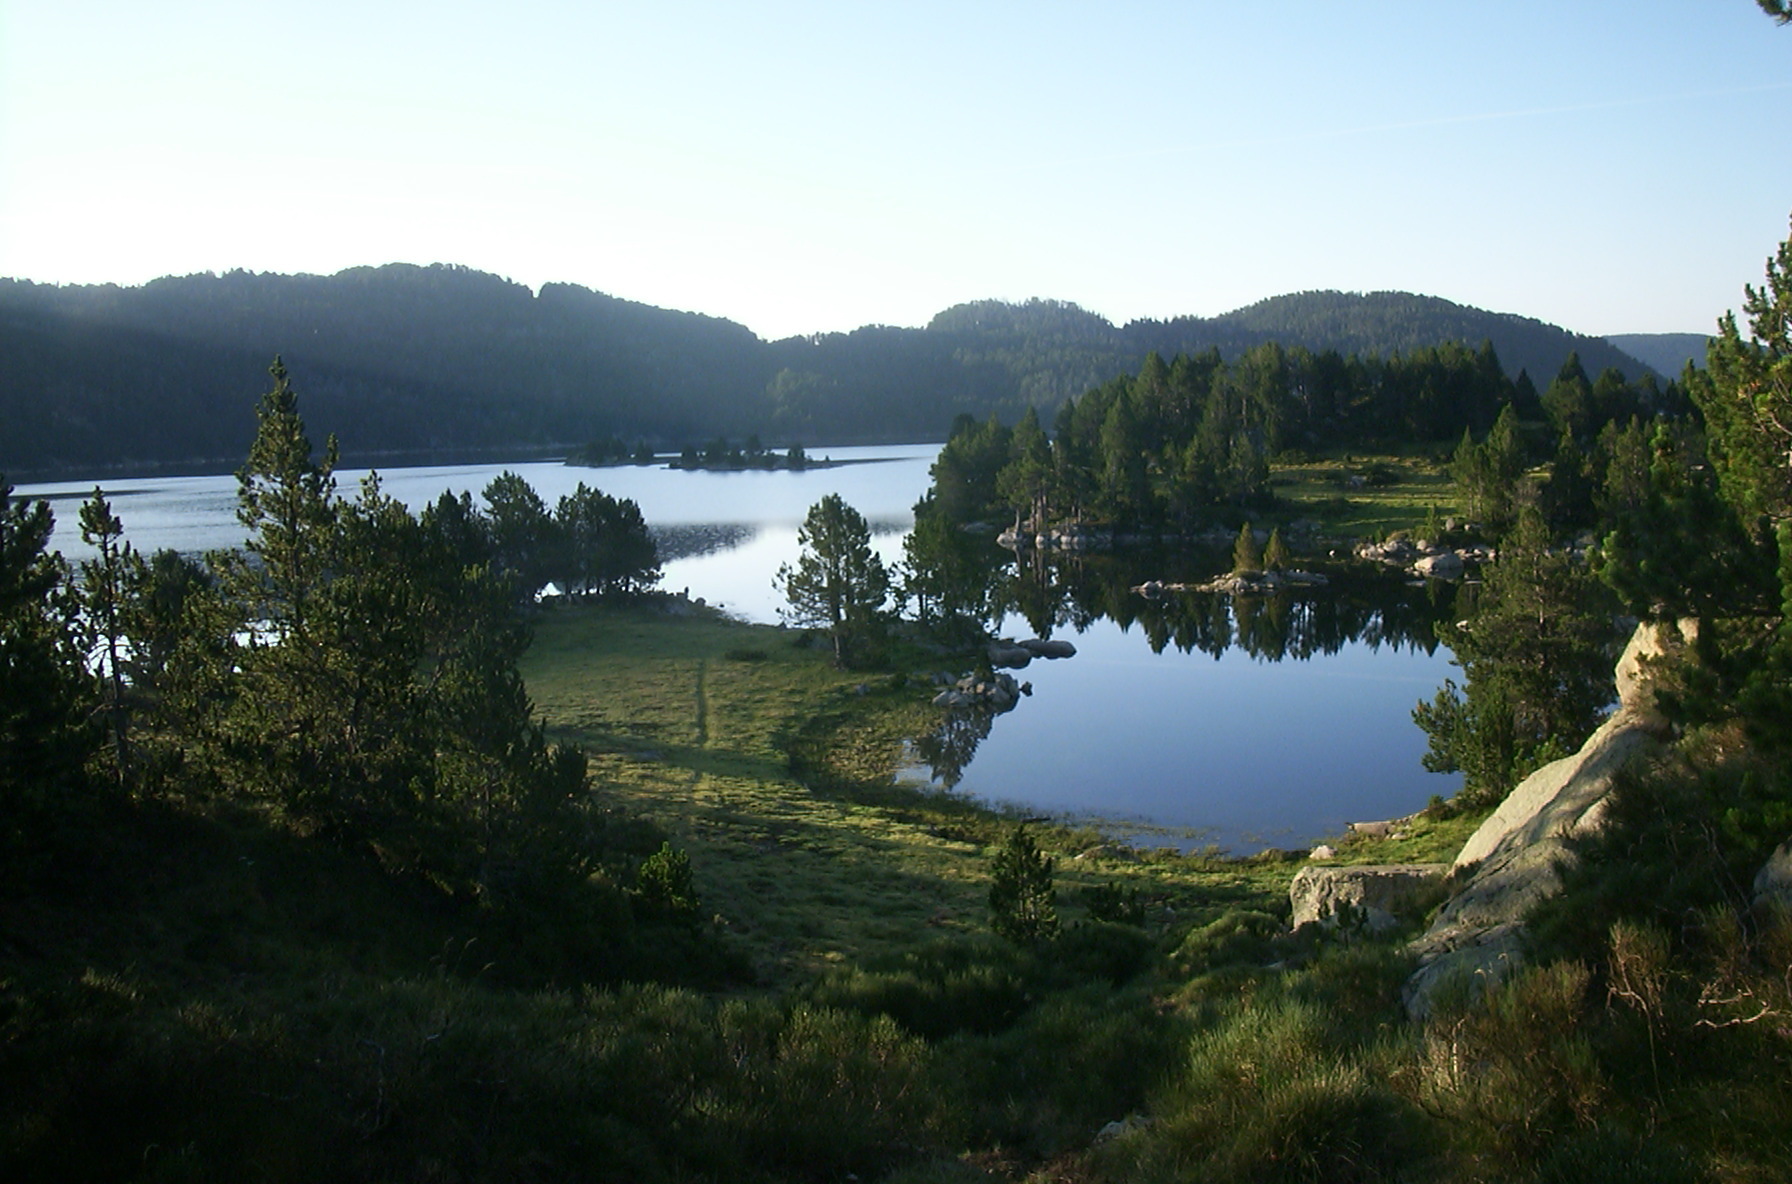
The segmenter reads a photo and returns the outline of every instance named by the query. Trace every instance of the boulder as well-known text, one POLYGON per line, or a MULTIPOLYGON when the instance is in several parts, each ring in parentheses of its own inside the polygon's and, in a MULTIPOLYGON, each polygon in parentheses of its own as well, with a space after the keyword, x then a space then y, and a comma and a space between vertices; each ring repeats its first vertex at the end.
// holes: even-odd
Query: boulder
POLYGON ((1019 641, 1016 645, 1026 650, 1035 657, 1049 659, 1069 658, 1075 655, 1076 650, 1073 644, 1067 641, 1032 638, 1019 641))
POLYGON ((1429 578, 1446 579, 1460 579, 1464 573, 1465 567, 1462 557, 1453 551, 1442 551, 1421 558, 1412 564, 1411 570, 1416 574, 1429 578))
POLYGON ((1792 912, 1792 839, 1778 847, 1756 875, 1753 884, 1753 900, 1757 909, 1779 909, 1792 912))
POLYGON ((1357 918, 1369 932, 1383 932, 1396 926, 1401 916, 1411 916, 1422 911, 1436 900, 1448 865, 1440 864, 1402 864, 1398 865, 1304 866, 1295 876, 1290 886, 1291 922, 1295 930, 1307 925, 1339 926, 1347 918, 1357 918))
POLYGON ((1561 891, 1560 866, 1573 859, 1572 840, 1601 830, 1616 776, 1625 765, 1657 748, 1668 727, 1655 706, 1647 660, 1678 648, 1687 631, 1670 624, 1639 624, 1618 665, 1619 706, 1575 754, 1547 764, 1520 783, 1467 841, 1453 863, 1453 875, 1460 884, 1426 932, 1409 946, 1421 965, 1406 987, 1405 1001, 1414 1018, 1428 1014, 1432 993, 1444 979, 1463 974, 1485 983, 1497 981, 1520 963, 1523 917, 1538 902, 1561 891))
POLYGON ((1018 669, 1026 667, 1032 660, 1033 654, 1023 647, 1003 642, 991 643, 987 651, 989 660, 992 666, 998 669, 1018 669))

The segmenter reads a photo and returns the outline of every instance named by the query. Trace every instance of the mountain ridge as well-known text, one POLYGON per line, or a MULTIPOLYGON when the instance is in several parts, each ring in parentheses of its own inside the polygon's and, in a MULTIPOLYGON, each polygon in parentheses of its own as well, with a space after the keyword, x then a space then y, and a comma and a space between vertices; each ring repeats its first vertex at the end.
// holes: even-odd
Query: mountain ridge
POLYGON ((726 317, 652 306, 571 283, 525 284, 459 265, 386 264, 321 275, 235 271, 160 278, 143 285, 52 285, 0 278, 0 414, 10 427, 0 445, 0 471, 33 476, 159 468, 242 454, 271 357, 284 356, 317 436, 334 431, 354 455, 419 456, 547 450, 614 434, 665 445, 758 433, 782 444, 940 438, 958 413, 1012 419, 1031 405, 1044 411, 1139 366, 1145 356, 1218 350, 1227 358, 1269 340, 1319 351, 1383 355, 1457 339, 1473 347, 1491 339, 1508 373, 1526 368, 1541 387, 1573 348, 1590 374, 1611 365, 1635 377, 1647 366, 1609 344, 1534 320, 1404 293, 1309 292, 1272 297, 1212 318, 1141 319, 1119 324, 1064 300, 972 301, 943 309, 920 328, 877 326, 768 341, 726 317))

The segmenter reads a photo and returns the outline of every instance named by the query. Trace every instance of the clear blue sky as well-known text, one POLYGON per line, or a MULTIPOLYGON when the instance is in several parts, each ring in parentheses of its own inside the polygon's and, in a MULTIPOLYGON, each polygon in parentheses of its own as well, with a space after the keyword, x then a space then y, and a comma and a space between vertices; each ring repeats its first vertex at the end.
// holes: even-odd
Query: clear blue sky
POLYGON ((1106 3, 693 3, 179 0, 0 0, 0 274, 56 282, 122 282, 207 270, 320 271, 393 261, 461 263, 530 284, 566 280, 639 301, 727 316, 770 338, 875 323, 916 325, 953 303, 986 297, 1070 299, 1113 319, 1211 313, 1304 288, 1404 289, 1552 321, 1581 332, 1708 331, 1787 233, 1792 196, 1792 37, 1747 0, 1106 3))

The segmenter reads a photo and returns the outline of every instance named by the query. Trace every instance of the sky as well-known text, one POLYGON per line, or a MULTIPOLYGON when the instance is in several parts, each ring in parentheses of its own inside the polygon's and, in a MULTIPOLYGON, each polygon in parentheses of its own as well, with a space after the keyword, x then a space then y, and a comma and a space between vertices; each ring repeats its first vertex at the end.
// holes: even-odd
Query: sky
POLYGON ((391 262, 463 264, 532 286, 568 281, 631 300, 727 317, 770 339, 875 324, 922 325, 944 307, 984 298, 1070 300, 1114 320, 1219 313, 1285 292, 1406 290, 1549 321, 1582 333, 1709 331, 1788 233, 1792 190, 1792 36, 1746 0, 1145 2, 761 3, 402 0, 0 0, 0 275, 56 283, 125 283, 206 271, 315 272, 391 262))

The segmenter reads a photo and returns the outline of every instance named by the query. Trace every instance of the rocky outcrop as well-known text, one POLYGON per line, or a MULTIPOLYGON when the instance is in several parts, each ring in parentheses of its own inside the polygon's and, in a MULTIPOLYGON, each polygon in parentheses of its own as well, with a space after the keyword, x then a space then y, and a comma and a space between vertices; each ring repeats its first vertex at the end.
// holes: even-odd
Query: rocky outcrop
POLYGON ((1544 766, 1520 783, 1463 846, 1451 869, 1458 886, 1425 934, 1410 945, 1421 965, 1405 989, 1408 1010, 1417 1017, 1427 1013, 1437 985, 1456 975, 1495 982, 1522 960, 1522 919, 1534 905, 1561 890, 1561 865, 1573 858, 1571 844, 1576 838, 1598 832, 1606 817, 1610 792, 1620 769, 1657 746, 1668 728, 1656 705, 1648 662, 1692 641, 1690 626, 1646 623, 1639 625, 1617 666, 1619 706, 1577 753, 1544 766))
POLYGON ((1371 933, 1382 933, 1398 925, 1401 918, 1419 915, 1437 899, 1448 864, 1405 864, 1361 866, 1306 866, 1297 873, 1290 887, 1293 927, 1297 930, 1309 924, 1332 928, 1361 928, 1371 933))

